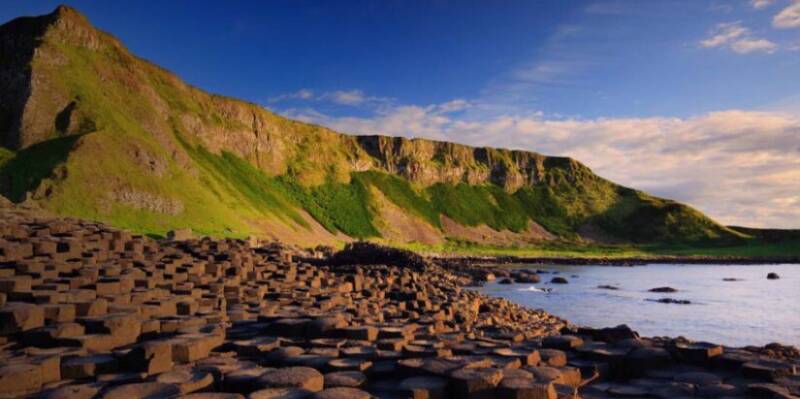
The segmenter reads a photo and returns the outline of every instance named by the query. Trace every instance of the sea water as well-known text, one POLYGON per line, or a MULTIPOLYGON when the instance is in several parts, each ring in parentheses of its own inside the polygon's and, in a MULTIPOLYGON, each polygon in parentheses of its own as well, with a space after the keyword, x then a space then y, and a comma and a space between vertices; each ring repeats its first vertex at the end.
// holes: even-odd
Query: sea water
POLYGON ((540 283, 503 285, 495 281, 486 284, 481 291, 489 295, 499 296, 532 308, 542 309, 579 325, 593 327, 606 327, 626 324, 644 336, 679 336, 731 346, 764 345, 772 342, 800 346, 800 265, 674 265, 654 264, 634 267, 541 265, 521 266, 544 271, 540 283), (666 304, 648 300, 663 298, 687 300, 692 304, 666 304), (654 293, 647 290, 667 286, 677 289, 676 293, 654 293), (553 284, 548 281, 556 275, 567 279, 569 284, 553 284), (769 272, 776 272, 781 278, 769 281, 766 277, 769 272), (601 285, 615 286, 617 290, 601 289, 601 285))

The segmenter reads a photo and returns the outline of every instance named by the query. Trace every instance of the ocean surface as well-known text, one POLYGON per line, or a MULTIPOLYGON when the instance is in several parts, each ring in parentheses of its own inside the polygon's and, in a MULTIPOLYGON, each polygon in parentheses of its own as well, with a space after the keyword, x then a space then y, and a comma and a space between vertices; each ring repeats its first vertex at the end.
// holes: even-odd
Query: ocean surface
POLYGON ((678 336, 730 346, 764 345, 772 342, 800 346, 800 265, 672 265, 654 264, 633 267, 587 266, 528 266, 532 268, 549 272, 541 275, 541 283, 503 285, 495 281, 487 284, 480 290, 485 294, 502 297, 532 308, 540 308, 580 326, 607 327, 626 324, 644 336, 678 336), (669 298, 692 301, 689 305, 651 302, 646 299, 669 298), (677 289, 676 293, 648 293, 648 289, 667 286, 677 289), (562 285, 549 283, 553 276, 565 277, 570 283, 562 285), (773 271, 781 277, 777 280, 767 280, 766 275, 773 271), (618 290, 599 289, 600 285, 616 286, 618 290), (723 281, 727 277, 738 281, 723 281))

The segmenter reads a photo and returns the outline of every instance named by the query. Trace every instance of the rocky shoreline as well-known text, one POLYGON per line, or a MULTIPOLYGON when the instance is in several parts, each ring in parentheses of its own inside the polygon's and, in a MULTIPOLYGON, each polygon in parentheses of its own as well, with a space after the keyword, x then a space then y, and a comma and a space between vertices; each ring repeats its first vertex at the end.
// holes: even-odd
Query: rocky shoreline
MULTIPOLYGON (((195 239, 180 231, 170 240, 157 241, 88 221, 36 216, 13 208, 0 211, 0 397, 101 398, 417 398, 789 397, 800 394, 799 355, 796 349, 775 344, 760 348, 732 348, 681 339, 640 337, 626 326, 602 329, 579 328, 553 315, 464 289, 481 283, 492 271, 476 264, 430 260, 408 252, 358 243, 333 256, 250 240, 195 239)), ((526 273, 502 271, 511 282, 536 278, 526 273)))

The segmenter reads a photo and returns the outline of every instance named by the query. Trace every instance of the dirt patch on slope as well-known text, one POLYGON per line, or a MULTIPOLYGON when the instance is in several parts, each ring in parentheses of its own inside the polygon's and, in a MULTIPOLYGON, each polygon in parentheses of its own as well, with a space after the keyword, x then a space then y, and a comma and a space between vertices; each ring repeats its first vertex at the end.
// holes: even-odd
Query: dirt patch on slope
POLYGON ((441 216, 442 226, 447 237, 468 241, 491 245, 505 246, 514 245, 530 244, 555 238, 554 236, 537 223, 531 221, 527 229, 518 233, 507 230, 495 230, 486 225, 481 225, 473 227, 469 226, 464 226, 445 216, 441 216))
POLYGON ((302 247, 315 247, 319 245, 332 246, 337 246, 343 243, 353 241, 352 238, 339 232, 334 234, 327 230, 305 211, 298 208, 294 210, 306 221, 309 226, 308 228, 292 223, 285 222, 275 218, 262 218, 253 222, 254 227, 260 231, 259 238, 275 240, 302 247))
POLYGON ((389 200, 378 190, 373 188, 370 193, 375 202, 379 217, 375 224, 384 239, 389 242, 400 242, 404 243, 417 242, 429 245, 436 245, 444 242, 444 236, 441 231, 421 218, 402 209, 389 200))

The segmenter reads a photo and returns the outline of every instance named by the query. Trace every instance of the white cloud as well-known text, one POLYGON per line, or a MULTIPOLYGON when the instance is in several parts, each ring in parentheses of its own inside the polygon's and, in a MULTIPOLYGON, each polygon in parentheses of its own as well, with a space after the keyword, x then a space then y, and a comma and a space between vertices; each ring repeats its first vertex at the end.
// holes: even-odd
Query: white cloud
POLYGON ((769 7, 773 2, 773 0, 750 0, 750 2, 751 6, 755 9, 763 9, 769 7))
POLYGON ((326 125, 343 132, 362 134, 381 134, 409 137, 418 137, 459 142, 472 145, 521 149, 541 152, 546 154, 571 156, 585 163, 601 175, 619 183, 690 203, 723 223, 767 227, 800 228, 800 165, 800 117, 795 114, 733 110, 714 112, 689 118, 635 118, 547 119, 540 114, 522 115, 506 115, 474 120, 446 113, 452 107, 443 105, 390 107, 371 117, 333 117, 307 110, 288 112, 288 116, 326 125))
POLYGON ((743 39, 733 42, 730 48, 734 51, 741 54, 745 54, 755 52, 761 52, 772 53, 779 47, 775 43, 765 39, 743 39))
POLYGON ((793 3, 782 10, 773 18, 773 25, 777 28, 800 28, 800 1, 795 0, 793 3))
POLYGON ((364 105, 379 106, 385 106, 392 103, 393 99, 385 97, 369 96, 365 95, 363 91, 358 89, 346 90, 341 90, 317 93, 309 89, 302 89, 295 92, 284 94, 270 98, 267 103, 273 104, 287 101, 324 102, 328 102, 340 105, 351 106, 360 106, 364 105))
POLYGON ((711 36, 701 41, 700 42, 700 46, 706 48, 719 47, 730 43, 736 39, 749 34, 749 29, 742 26, 737 22, 732 23, 724 23, 718 24, 712 32, 711 36))
POLYGON ((742 26, 740 22, 720 23, 711 31, 709 37, 700 41, 698 45, 702 48, 726 47, 739 54, 747 54, 757 52, 771 53, 777 50, 778 44, 766 39, 753 37, 751 31, 746 27, 742 26))
POLYGON ((288 100, 308 100, 314 98, 314 92, 309 89, 301 89, 295 92, 283 94, 268 99, 268 103, 275 103, 288 100))
POLYGON ((347 91, 336 91, 324 94, 321 98, 324 99, 328 99, 333 102, 338 104, 347 105, 358 105, 363 103, 366 99, 362 91, 360 90, 351 90, 347 91))

